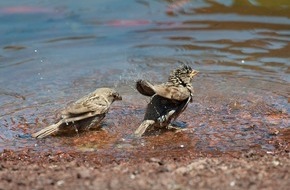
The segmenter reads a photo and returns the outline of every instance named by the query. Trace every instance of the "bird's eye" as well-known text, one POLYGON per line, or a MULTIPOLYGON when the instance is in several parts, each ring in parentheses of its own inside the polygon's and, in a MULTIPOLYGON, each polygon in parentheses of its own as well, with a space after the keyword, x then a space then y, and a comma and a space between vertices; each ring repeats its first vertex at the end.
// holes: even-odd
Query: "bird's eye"
POLYGON ((112 95, 114 99, 118 100, 122 100, 122 97, 117 93, 113 93, 112 95))

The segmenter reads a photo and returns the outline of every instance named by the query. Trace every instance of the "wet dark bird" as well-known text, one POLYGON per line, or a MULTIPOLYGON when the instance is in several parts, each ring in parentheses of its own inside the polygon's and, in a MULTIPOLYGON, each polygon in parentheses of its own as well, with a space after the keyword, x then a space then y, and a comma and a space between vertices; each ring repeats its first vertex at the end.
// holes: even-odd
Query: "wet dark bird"
POLYGON ((170 125, 171 121, 176 120, 181 113, 186 109, 188 103, 192 101, 193 88, 191 83, 193 78, 198 72, 187 65, 182 65, 182 66, 172 71, 166 83, 159 84, 155 85, 146 80, 140 80, 136 82, 136 89, 143 95, 151 97, 150 101, 147 106, 146 112, 142 123, 141 124, 134 133, 135 136, 140 137, 150 128, 157 128, 155 127, 168 128, 170 125))
POLYGON ((32 134, 32 137, 37 138, 43 138, 56 133, 69 131, 74 130, 78 131, 79 129, 83 130, 84 129, 89 129, 98 126, 108 112, 111 104, 117 100, 122 100, 122 98, 114 89, 108 88, 98 88, 93 92, 81 98, 75 102, 69 105, 59 113, 60 117, 58 122, 47 127, 46 127, 38 132, 32 134))

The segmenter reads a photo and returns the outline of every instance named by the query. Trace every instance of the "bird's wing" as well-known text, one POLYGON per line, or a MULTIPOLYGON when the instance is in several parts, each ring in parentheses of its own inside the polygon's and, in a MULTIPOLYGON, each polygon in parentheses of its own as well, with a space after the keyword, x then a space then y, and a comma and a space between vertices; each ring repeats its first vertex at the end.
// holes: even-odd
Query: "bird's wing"
POLYGON ((164 84, 160 84, 162 85, 156 85, 154 86, 154 90, 156 94, 165 98, 166 98, 179 101, 183 101, 190 97, 190 91, 185 87, 181 86, 175 87, 177 86, 171 86, 164 84))
POLYGON ((179 105, 175 112, 170 119, 171 121, 171 119, 176 120, 179 116, 187 107, 190 101, 191 103, 192 99, 192 96, 190 95, 187 100, 184 100, 181 105, 179 105))
POLYGON ((145 80, 138 80, 136 83, 136 88, 140 94, 141 93, 142 95, 149 96, 153 96, 155 94, 154 87, 151 83, 145 80))
POLYGON ((154 85, 149 82, 145 80, 140 80, 136 82, 136 89, 142 94, 146 96, 152 96, 155 94, 156 94, 165 98, 171 99, 179 101, 182 101, 186 99, 190 96, 190 91, 185 87, 181 86, 177 86, 169 85, 166 83, 161 84, 157 85, 154 85))
POLYGON ((95 94, 96 93, 92 93, 78 100, 72 104, 68 106, 65 110, 63 110, 61 114, 64 116, 73 114, 76 115, 83 114, 89 112, 93 112, 94 114, 92 115, 96 115, 105 113, 108 111, 110 104, 107 99, 107 98, 101 95, 95 94))

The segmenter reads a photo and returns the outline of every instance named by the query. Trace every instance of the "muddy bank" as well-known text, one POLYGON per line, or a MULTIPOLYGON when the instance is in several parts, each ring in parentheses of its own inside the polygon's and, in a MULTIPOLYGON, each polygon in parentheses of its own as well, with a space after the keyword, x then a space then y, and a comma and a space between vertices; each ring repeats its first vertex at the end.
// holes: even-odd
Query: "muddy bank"
MULTIPOLYGON (((136 139, 130 136, 142 119, 146 102, 140 102, 140 105, 132 105, 126 100, 113 106, 111 111, 102 125, 103 130, 92 131, 64 136, 54 136, 40 140, 32 139, 28 137, 14 138, 10 147, 18 145, 17 149, 7 148, 2 151, 0 158, 0 189, 106 189, 276 189, 288 189, 290 182, 290 148, 289 113, 283 106, 277 105, 279 99, 271 94, 272 99, 259 93, 250 93, 245 97, 235 95, 237 91, 225 93, 224 87, 220 89, 215 88, 215 93, 211 96, 209 87, 205 96, 201 93, 195 95, 195 100, 180 117, 179 121, 187 123, 186 130, 178 132, 169 131, 155 134, 136 139)), ((19 121, 15 126, 22 126, 23 132, 31 133, 41 127, 37 123, 33 125, 29 124, 22 125, 19 121)), ((203 92, 211 83, 209 82, 197 87, 198 92, 203 92)))
POLYGON ((0 189, 69 189, 73 188, 82 189, 288 189, 290 182, 290 162, 289 147, 284 146, 277 152, 270 153, 253 150, 244 153, 234 152, 222 153, 188 152, 182 155, 178 154, 171 154, 169 157, 161 152, 155 155, 149 155, 135 154, 130 157, 117 160, 111 156, 96 152, 35 152, 31 150, 25 150, 16 152, 7 150, 1 153, 0 178, 0 189))
POLYGON ((186 124, 186 129, 179 132, 168 131, 146 136, 136 140, 131 135, 142 120, 147 100, 140 101, 138 95, 125 94, 124 101, 114 104, 102 125, 102 130, 90 131, 63 136, 53 136, 39 140, 24 136, 54 121, 50 113, 26 118, 36 118, 33 124, 20 120, 13 123, 7 120, 7 126, 13 126, 14 132, 21 135, 16 138, 11 136, 11 141, 6 140, 6 146, 2 145, 3 150, 0 157, 0 189, 69 189, 73 188, 84 189, 204 189, 288 189, 290 181, 290 148, 289 144, 290 140, 288 104, 284 98, 273 93, 257 90, 246 91, 240 86, 246 82, 253 82, 249 79, 244 79, 244 83, 239 79, 213 86, 212 82, 201 77, 197 81, 203 80, 202 85, 197 85, 194 100, 177 120, 186 124), (131 101, 139 103, 132 105, 131 101))
MULTIPOLYGON (((100 150, 88 151, 64 150, 46 150, 42 151, 29 148, 20 151, 4 150, 0 156, 0 189, 100 189, 104 190, 123 189, 214 189, 288 189, 290 184, 290 148, 288 139, 290 133, 288 129, 283 129, 273 135, 269 142, 275 147, 275 151, 265 151, 257 146, 245 151, 199 151, 195 149, 182 147, 174 149, 164 149, 157 147, 158 152, 151 147, 145 146, 135 148, 133 152, 131 147, 124 147, 120 149, 115 148, 109 152, 100 150)), ((175 138, 183 135, 174 133, 175 138)), ((87 134, 89 139, 93 136, 87 134)))

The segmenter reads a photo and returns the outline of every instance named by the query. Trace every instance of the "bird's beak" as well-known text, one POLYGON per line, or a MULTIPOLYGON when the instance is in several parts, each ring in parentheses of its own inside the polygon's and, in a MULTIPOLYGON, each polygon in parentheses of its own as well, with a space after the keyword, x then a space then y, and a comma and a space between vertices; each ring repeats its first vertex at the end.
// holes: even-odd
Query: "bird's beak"
POLYGON ((115 96, 115 100, 122 100, 122 96, 118 94, 115 96))
POLYGON ((200 72, 196 70, 192 70, 192 72, 190 74, 190 78, 192 78, 197 74, 200 72))

